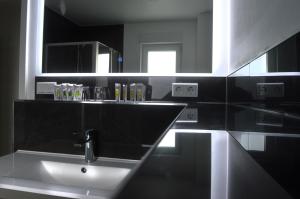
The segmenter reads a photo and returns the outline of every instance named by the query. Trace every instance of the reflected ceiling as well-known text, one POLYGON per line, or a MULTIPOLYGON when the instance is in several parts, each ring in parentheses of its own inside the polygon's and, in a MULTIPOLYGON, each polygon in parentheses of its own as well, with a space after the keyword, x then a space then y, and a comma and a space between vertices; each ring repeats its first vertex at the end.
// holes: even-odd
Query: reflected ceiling
POLYGON ((196 18, 200 13, 210 11, 212 10, 212 0, 111 0, 107 1, 101 0, 52 0, 50 1, 46 1, 46 6, 65 16, 67 18, 77 24, 82 26, 99 25, 124 24, 123 23, 153 21, 162 20, 191 19, 196 18))

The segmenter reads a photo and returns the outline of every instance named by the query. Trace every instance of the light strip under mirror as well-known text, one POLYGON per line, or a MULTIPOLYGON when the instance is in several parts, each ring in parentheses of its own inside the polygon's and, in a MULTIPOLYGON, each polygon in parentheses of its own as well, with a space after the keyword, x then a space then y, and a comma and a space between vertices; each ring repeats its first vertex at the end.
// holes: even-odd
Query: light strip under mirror
POLYGON ((42 77, 126 77, 130 76, 141 77, 226 77, 226 75, 215 75, 211 73, 184 73, 168 74, 158 75, 158 74, 138 73, 110 73, 106 74, 90 73, 43 73, 37 76, 42 77))

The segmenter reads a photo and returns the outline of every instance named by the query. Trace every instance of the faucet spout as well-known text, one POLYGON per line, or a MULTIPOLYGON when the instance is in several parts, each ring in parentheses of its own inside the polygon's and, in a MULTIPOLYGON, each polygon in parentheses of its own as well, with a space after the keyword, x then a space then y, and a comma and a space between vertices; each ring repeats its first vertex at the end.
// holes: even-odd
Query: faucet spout
POLYGON ((91 130, 87 130, 85 133, 85 161, 88 163, 94 162, 96 160, 95 151, 95 135, 96 131, 92 129, 91 130))

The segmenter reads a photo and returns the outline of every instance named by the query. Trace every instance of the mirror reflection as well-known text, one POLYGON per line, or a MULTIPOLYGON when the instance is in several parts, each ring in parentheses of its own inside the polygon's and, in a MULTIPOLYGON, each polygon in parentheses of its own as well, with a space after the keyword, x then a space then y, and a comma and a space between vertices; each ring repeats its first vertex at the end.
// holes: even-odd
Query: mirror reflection
POLYGON ((300 72, 300 33, 297 33, 278 45, 271 49, 240 69, 231 76, 249 76, 264 75, 269 73, 273 73, 292 72, 300 72))
POLYGON ((210 73, 212 69, 212 0, 187 0, 183 1, 175 0, 133 0, 127 1, 113 0, 109 1, 97 0, 45 0, 44 24, 43 73, 96 73, 100 74, 113 73, 143 73, 156 74, 191 73, 210 73))

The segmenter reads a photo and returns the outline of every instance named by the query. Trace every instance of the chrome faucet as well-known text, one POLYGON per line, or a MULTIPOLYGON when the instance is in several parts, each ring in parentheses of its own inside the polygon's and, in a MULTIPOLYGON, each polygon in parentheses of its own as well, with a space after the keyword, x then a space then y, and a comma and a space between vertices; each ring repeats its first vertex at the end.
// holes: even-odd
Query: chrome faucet
POLYGON ((95 148, 95 141, 94 139, 95 135, 94 134, 96 133, 94 129, 90 129, 90 130, 85 131, 85 161, 88 163, 94 162, 96 159, 95 152, 94 154, 95 148))

